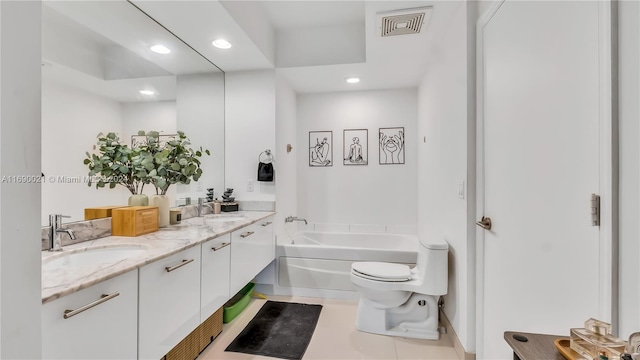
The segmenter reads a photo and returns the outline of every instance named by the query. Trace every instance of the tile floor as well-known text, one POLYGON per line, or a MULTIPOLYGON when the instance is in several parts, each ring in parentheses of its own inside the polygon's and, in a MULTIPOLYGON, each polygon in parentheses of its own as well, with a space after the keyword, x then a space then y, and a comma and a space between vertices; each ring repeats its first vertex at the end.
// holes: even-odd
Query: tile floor
MULTIPOLYGON (((408 339, 396 337, 384 336, 360 332, 355 329, 357 301, 281 296, 269 296, 269 300, 317 304, 322 304, 323 308, 318 323, 311 341, 303 359, 316 360, 390 359, 396 360, 422 359, 445 360, 458 360, 457 355, 449 338, 445 335, 438 341, 408 339)), ((251 304, 232 322, 224 325, 223 331, 214 342, 207 347, 196 360, 220 359, 229 360, 271 360, 275 358, 232 352, 224 352, 225 348, 230 344, 259 310, 266 300, 252 299, 251 304)))

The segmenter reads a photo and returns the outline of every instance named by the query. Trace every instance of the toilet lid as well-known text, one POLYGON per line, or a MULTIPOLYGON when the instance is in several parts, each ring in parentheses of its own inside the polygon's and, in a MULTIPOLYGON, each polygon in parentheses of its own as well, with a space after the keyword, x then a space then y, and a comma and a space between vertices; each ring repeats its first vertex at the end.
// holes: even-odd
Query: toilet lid
POLYGON ((376 262, 357 262, 352 264, 352 269, 356 274, 368 279, 384 281, 407 281, 411 279, 411 271, 408 265, 390 263, 376 262))

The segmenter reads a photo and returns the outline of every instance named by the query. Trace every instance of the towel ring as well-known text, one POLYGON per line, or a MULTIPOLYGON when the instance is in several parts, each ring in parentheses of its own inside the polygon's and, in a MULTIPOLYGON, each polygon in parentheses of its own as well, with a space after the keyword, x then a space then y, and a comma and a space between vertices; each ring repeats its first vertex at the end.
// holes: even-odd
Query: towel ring
POLYGON ((258 158, 259 162, 266 163, 272 163, 274 160, 272 155, 271 150, 267 149, 261 153, 260 154, 258 158), (264 155, 267 157, 263 162, 262 157, 264 155))

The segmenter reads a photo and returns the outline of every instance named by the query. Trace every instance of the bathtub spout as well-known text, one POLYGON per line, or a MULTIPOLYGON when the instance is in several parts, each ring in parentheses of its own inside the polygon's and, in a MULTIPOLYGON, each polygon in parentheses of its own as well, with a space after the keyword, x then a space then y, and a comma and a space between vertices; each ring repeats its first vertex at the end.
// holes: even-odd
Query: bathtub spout
POLYGON ((305 225, 309 224, 308 223, 306 219, 299 218, 295 216, 290 216, 286 218, 285 219, 285 223, 287 223, 295 221, 304 221, 305 225))

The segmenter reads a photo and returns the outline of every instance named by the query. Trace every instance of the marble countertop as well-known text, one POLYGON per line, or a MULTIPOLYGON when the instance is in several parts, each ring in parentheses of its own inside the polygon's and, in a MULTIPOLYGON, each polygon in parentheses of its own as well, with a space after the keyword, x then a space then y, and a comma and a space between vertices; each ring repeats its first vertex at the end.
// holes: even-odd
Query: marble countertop
POLYGON ((110 236, 63 247, 63 252, 42 251, 42 304, 46 303, 99 283, 200 244, 252 224, 275 214, 275 212, 249 211, 232 212, 215 215, 206 215, 200 218, 196 217, 184 220, 178 225, 170 225, 150 234, 134 237, 110 236), (124 259, 97 263, 84 266, 46 266, 50 263, 55 262, 66 254, 76 252, 84 252, 91 249, 104 249, 123 247, 131 250, 131 255, 126 253, 124 259), (234 218, 234 221, 208 221, 205 225, 205 219, 221 218, 224 217, 234 218), (237 217, 245 217, 238 221, 237 217))

